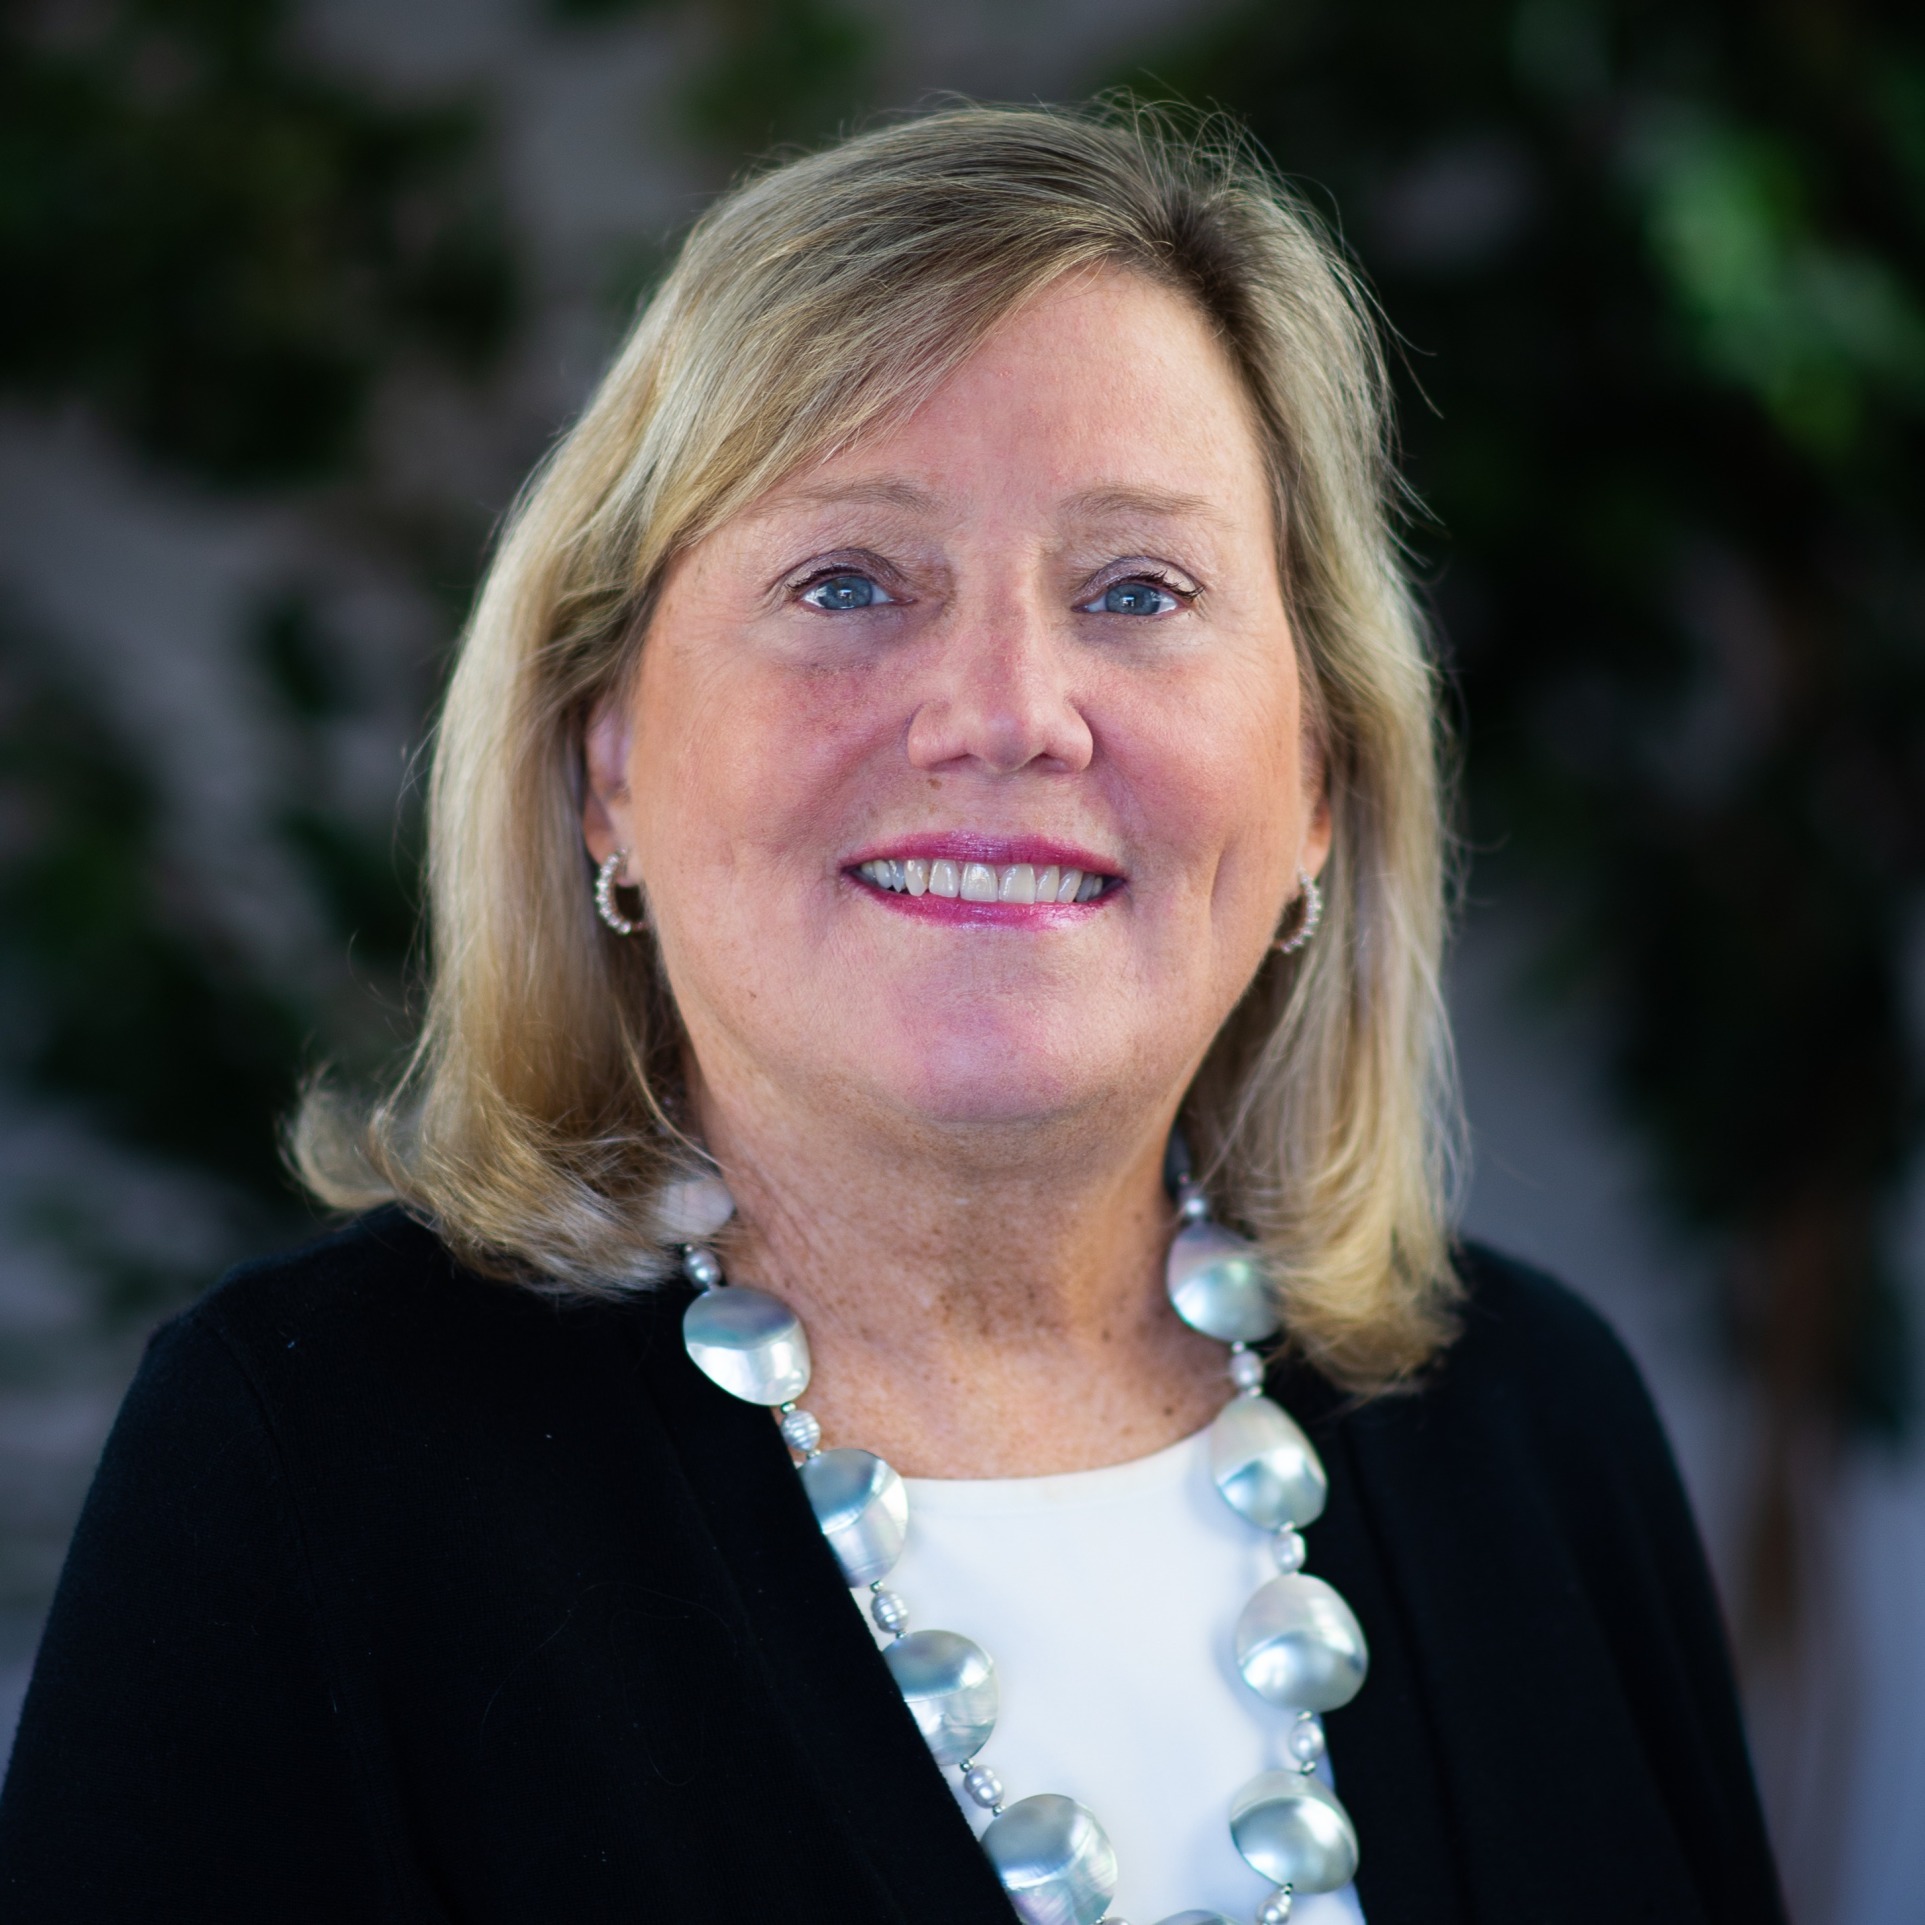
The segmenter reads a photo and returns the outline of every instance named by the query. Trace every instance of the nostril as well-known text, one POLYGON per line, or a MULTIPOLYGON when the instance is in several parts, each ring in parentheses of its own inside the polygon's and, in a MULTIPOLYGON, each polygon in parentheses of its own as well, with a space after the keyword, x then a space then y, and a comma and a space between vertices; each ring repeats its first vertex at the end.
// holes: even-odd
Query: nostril
POLYGON ((949 698, 925 702, 911 719, 906 745, 911 766, 927 771, 965 764, 994 775, 1012 775, 1041 765, 1056 772, 1081 773, 1095 757, 1092 727, 1065 692, 1041 694, 1030 700, 1020 688, 999 692, 992 677, 964 684, 949 698))

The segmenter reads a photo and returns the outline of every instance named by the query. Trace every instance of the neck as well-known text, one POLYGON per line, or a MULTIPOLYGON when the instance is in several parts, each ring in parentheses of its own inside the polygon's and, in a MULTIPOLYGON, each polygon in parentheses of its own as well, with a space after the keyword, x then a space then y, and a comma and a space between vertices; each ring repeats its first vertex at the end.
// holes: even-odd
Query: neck
POLYGON ((724 1252, 731 1276, 779 1294, 805 1321, 816 1366, 806 1403, 822 1422, 826 1442, 874 1449, 905 1475, 961 1478, 1034 1475, 1099 1466, 1149 1454, 1203 1426, 1224 1400, 1223 1349, 1180 1323, 1163 1293, 1163 1263, 1173 1225, 1161 1175, 1167 1115, 1126 1133, 1092 1123, 1036 1129, 864 1129, 844 1119, 787 1118, 770 1103, 737 1104, 704 1085, 696 1107, 739 1206, 724 1252))

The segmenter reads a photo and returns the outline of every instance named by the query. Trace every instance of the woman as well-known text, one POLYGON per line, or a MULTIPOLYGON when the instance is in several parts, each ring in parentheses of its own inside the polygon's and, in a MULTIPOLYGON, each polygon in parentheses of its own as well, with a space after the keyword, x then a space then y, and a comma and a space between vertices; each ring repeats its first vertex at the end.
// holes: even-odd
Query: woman
POLYGON ((372 1211, 311 1250, 244 1270, 157 1337, 108 1450, 45 1640, 0 1821, 0 1889, 20 1919, 915 1920, 1531 1921, 1772 1919, 1778 1909, 1704 1568, 1665 1447, 1631 1365, 1556 1285, 1447 1238, 1447 1045, 1436 988, 1443 907, 1433 685, 1391 536, 1381 369, 1366 314, 1337 256, 1235 143, 1186 143, 1150 120, 967 109, 887 128, 754 180, 701 222, 588 410, 523 500, 478 605, 437 738, 430 841, 436 972, 425 1035, 407 1079, 368 1121, 313 1103, 298 1148, 322 1197, 372 1211))

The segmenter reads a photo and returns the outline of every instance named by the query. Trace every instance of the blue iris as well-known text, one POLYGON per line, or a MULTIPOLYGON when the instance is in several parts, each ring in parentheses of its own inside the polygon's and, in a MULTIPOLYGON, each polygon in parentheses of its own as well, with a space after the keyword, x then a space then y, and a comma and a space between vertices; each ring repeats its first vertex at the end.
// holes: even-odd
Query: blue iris
POLYGON ((831 576, 811 586, 801 599, 818 608, 832 612, 850 611, 870 607, 882 598, 875 583, 866 576, 850 573, 831 576))
POLYGON ((1128 580, 1112 584, 1104 594, 1102 604, 1105 613, 1138 616, 1159 614, 1174 603, 1167 593, 1148 581, 1128 580))

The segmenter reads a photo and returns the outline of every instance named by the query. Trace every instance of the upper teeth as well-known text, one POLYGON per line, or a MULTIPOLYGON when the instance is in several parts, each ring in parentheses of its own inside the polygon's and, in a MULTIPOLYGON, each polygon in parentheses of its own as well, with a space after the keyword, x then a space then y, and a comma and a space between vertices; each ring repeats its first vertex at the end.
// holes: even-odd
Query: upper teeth
POLYGON ((1025 904, 1088 902, 1101 893, 1106 881, 1101 874, 1052 864, 1041 868, 1026 863, 1000 867, 974 862, 911 858, 873 860, 861 864, 857 873, 877 887, 918 897, 925 894, 971 901, 1025 904))

